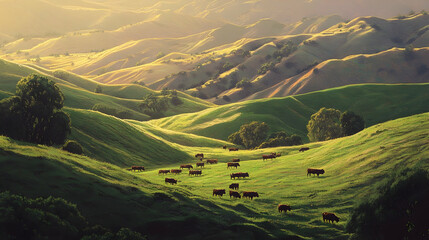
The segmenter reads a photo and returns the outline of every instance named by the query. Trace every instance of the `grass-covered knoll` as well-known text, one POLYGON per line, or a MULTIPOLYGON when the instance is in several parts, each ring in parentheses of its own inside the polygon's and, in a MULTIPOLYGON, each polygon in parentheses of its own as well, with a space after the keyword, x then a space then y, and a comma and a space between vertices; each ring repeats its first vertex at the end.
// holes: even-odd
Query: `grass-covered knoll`
MULTIPOLYGON (((40 67, 20 65, 0 59, 0 89, 7 93, 14 94, 16 84, 21 78, 33 73, 43 75, 54 81, 59 85, 65 96, 65 106, 70 107, 84 109, 91 109, 96 104, 101 104, 106 105, 119 111, 129 111, 132 119, 141 120, 147 120, 151 118, 148 115, 144 114, 139 107, 143 97, 150 93, 159 94, 159 92, 151 90, 142 86, 134 84, 109 85, 101 84, 89 79, 81 77, 77 75, 62 71, 49 71, 40 67), (94 91, 98 84, 101 86, 102 93, 95 93, 94 91)), ((202 100, 182 93, 177 94, 184 103, 178 107, 171 104, 164 114, 167 116, 183 113, 199 111, 215 105, 202 100)))
MULTIPOLYGON (((429 126, 429 112, 374 125, 353 136, 328 141, 309 144, 310 150, 303 153, 298 152, 300 146, 257 150, 245 150, 233 153, 217 148, 211 151, 206 148, 194 148, 194 152, 204 152, 210 157, 219 158, 220 164, 205 166, 202 177, 189 177, 186 173, 175 177, 183 182, 178 183, 178 188, 190 189, 192 193, 202 198, 208 198, 214 203, 226 209, 230 209, 241 214, 244 218, 252 221, 277 237, 287 234, 294 235, 307 239, 348 239, 344 228, 350 217, 350 212, 359 199, 367 198, 374 194, 377 186, 394 171, 403 167, 420 167, 429 170, 429 134, 427 130, 429 126), (221 198, 212 196, 212 189, 219 188, 228 190, 228 185, 237 181, 240 185, 240 191, 257 191, 261 197, 252 201, 243 199, 237 200, 231 200, 228 196, 221 198), (326 211, 335 213, 341 218, 338 224, 323 223, 321 213, 326 211), (325 169, 326 173, 318 177, 306 177, 306 171, 309 167, 325 169), (225 163, 229 161, 234 157, 241 157, 240 167, 236 170, 227 170, 225 163), (229 174, 233 172, 249 172, 250 177, 245 180, 230 180, 229 174), (282 156, 273 160, 263 161, 260 155, 275 151, 281 152, 282 156), (291 205, 293 211, 286 214, 279 214, 276 208, 279 203, 291 205)), ((145 179, 155 182, 162 182, 165 176, 158 176, 156 170, 139 174, 145 179)))
POLYGON ((114 164, 123 167, 130 167, 133 165, 142 165, 147 167, 158 166, 167 164, 184 162, 193 159, 189 155, 183 152, 178 148, 174 148, 168 144, 148 134, 126 121, 104 114, 98 112, 78 109, 66 108, 65 111, 70 114, 72 121, 72 130, 70 138, 78 141, 84 147, 84 154, 98 160, 114 164))
POLYGON ((254 121, 262 121, 267 123, 273 132, 283 130, 291 134, 297 134, 307 140, 307 131, 306 127, 311 115, 318 111, 321 107, 333 108, 343 111, 350 110, 363 117, 368 127, 378 123, 398 118, 429 111, 429 84, 400 84, 398 85, 355 85, 342 87, 289 97, 255 100, 231 104, 214 108, 207 109, 197 113, 184 114, 166 118, 150 121, 151 124, 156 125, 162 128, 226 140, 229 135, 239 129, 242 124, 254 121))
MULTIPOLYGON (((233 153, 218 147, 191 147, 181 146, 181 150, 189 152, 204 152, 209 157, 219 158, 220 164, 205 166, 202 177, 190 177, 186 173, 172 177, 180 180, 177 186, 165 186, 164 181, 165 176, 158 175, 157 169, 150 168, 147 172, 133 173, 119 167, 84 156, 74 155, 58 149, 14 141, 0 136, 0 190, 7 190, 28 196, 42 196, 55 195, 76 203, 86 217, 91 221, 109 226, 128 226, 154 237, 187 237, 201 238, 224 237, 229 239, 246 238, 261 239, 293 237, 297 239, 347 239, 344 228, 353 207, 359 199, 371 196, 376 186, 395 169, 402 167, 414 167, 429 168, 428 123, 429 114, 425 113, 372 126, 353 136, 328 141, 308 144, 310 151, 298 153, 299 146, 257 150, 243 150, 233 153), (232 182, 240 182, 240 191, 257 191, 261 196, 252 201, 243 199, 233 200, 228 197, 212 197, 212 189, 217 188, 227 188, 232 182), (324 211, 335 212, 341 219, 338 224, 323 223, 321 215, 324 211), (225 162, 234 157, 241 157, 241 168, 227 171, 225 162), (307 167, 323 168, 327 172, 319 177, 306 177, 307 167), (230 181, 229 174, 238 171, 249 172, 250 179, 230 181), (274 151, 281 152, 282 156, 273 160, 262 161, 261 154, 274 151), (293 211, 286 214, 279 214, 276 208, 279 203, 290 204, 293 211)), ((179 163, 167 163, 159 168, 178 168, 179 163)))

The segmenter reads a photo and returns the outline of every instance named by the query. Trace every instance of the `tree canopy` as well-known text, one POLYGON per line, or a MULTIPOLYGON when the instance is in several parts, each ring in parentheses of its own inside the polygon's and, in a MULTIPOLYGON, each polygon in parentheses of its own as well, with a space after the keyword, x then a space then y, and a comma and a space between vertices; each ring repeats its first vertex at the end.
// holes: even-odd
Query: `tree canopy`
POLYGON ((238 132, 232 134, 228 137, 228 141, 241 145, 248 149, 257 147, 267 138, 268 134, 269 126, 264 122, 260 122, 254 121, 252 122, 247 124, 243 124, 238 132))
POLYGON ((354 134, 364 129, 365 125, 364 119, 360 116, 355 114, 355 113, 349 111, 345 111, 347 112, 342 113, 340 118, 341 126, 342 129, 345 136, 349 136, 354 134))
POLYGON ((30 142, 49 145, 58 144, 63 144, 71 130, 71 123, 69 115, 65 113, 61 110, 64 103, 64 95, 57 85, 52 81, 42 76, 33 74, 19 80, 16 86, 16 95, 9 98, 5 99, 0 102, 0 133, 13 138, 30 142))
POLYGON ((312 115, 310 120, 307 125, 308 135, 310 141, 323 141, 337 138, 343 135, 342 129, 340 123, 340 118, 341 112, 338 110, 330 108, 321 108, 319 111, 312 115))

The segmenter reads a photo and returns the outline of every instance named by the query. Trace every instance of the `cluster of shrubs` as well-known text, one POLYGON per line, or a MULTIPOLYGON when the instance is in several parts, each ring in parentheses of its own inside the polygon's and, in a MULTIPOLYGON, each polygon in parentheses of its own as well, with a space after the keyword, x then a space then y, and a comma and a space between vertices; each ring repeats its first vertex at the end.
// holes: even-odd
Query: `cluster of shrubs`
POLYGON ((140 240, 147 239, 144 236, 127 228, 121 228, 117 233, 98 225, 91 226, 75 205, 61 198, 50 197, 33 199, 13 194, 9 192, 2 192, 0 196, 0 236, 4 239, 65 239, 63 240, 81 239, 90 240, 94 239, 115 240, 125 240, 129 239, 140 240))
POLYGON ((239 131, 235 132, 228 137, 228 141, 238 145, 241 145, 248 149, 257 148, 263 148, 283 146, 302 145, 302 139, 298 135, 294 135, 290 136, 286 132, 282 131, 273 133, 267 138, 269 129, 269 126, 264 122, 259 122, 255 121, 247 124, 243 124, 240 128, 239 131))
POLYGON ((127 110, 123 110, 108 106, 104 104, 95 104, 92 108, 92 110, 100 112, 113 116, 123 119, 129 119, 133 118, 134 114, 131 111, 127 110))
POLYGON ((281 132, 276 132, 271 134, 267 140, 261 144, 258 148, 266 148, 283 146, 287 146, 302 145, 303 143, 301 137, 295 134, 291 135, 289 135, 284 131, 279 131, 281 132))

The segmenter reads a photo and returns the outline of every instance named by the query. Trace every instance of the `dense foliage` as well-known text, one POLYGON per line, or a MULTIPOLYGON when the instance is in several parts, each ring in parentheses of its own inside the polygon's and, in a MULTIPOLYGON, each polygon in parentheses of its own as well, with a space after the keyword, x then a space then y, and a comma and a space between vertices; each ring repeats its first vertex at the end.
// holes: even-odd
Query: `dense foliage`
POLYGON ((78 154, 80 155, 83 154, 83 149, 81 145, 76 141, 72 140, 69 140, 63 145, 62 149, 71 153, 78 154))
POLYGON ((246 148, 249 149, 257 147, 267 138, 269 127, 266 123, 262 122, 253 121, 253 122, 246 124, 244 124, 241 126, 239 131, 232 134, 228 137, 228 141, 229 141, 235 144, 242 145, 246 148))
POLYGON ((44 77, 33 74, 21 79, 17 84, 16 89, 16 95, 0 101, 0 134, 2 134, 16 139, 36 143, 49 145, 58 144, 63 144, 71 130, 71 124, 70 117, 61 110, 64 102, 64 95, 57 85, 52 81, 44 77))
POLYGON ((340 118, 341 126, 342 129, 345 136, 349 136, 359 132, 364 129, 365 125, 364 119, 360 116, 352 112, 347 111, 343 113, 342 113, 340 118))
POLYGON ((405 169, 396 173, 383 185, 379 188, 377 197, 362 202, 353 212, 350 220, 347 225, 347 230, 353 234, 353 239, 428 239, 429 219, 429 171, 421 169, 405 169))
POLYGON ((92 108, 92 110, 100 112, 113 116, 123 119, 131 119, 135 116, 134 115, 131 111, 127 110, 118 109, 113 107, 108 106, 104 104, 95 104, 92 108))
POLYGON ((346 111, 342 113, 338 110, 330 108, 321 108, 319 111, 312 115, 310 120, 307 125, 308 135, 310 141, 323 141, 333 139, 344 136, 349 136, 359 132, 364 129, 365 125, 364 119, 360 116, 350 111, 346 111))
POLYGON ((343 135, 340 123, 340 118, 341 112, 338 110, 330 108, 321 108, 319 111, 312 115, 310 120, 307 125, 308 135, 310 141, 323 141, 337 138, 343 135))
POLYGON ((120 229, 117 233, 113 234, 109 230, 99 226, 90 227, 85 219, 75 205, 63 199, 51 197, 32 199, 2 191, 0 194, 0 238, 5 239, 88 239, 123 240, 127 239, 140 240, 145 239, 141 234, 125 228, 120 229))
POLYGON ((301 137, 295 134, 291 135, 291 136, 286 133, 287 132, 281 131, 279 132, 273 133, 269 136, 268 140, 262 143, 259 147, 260 148, 265 148, 274 147, 285 146, 302 145, 302 141, 301 137))

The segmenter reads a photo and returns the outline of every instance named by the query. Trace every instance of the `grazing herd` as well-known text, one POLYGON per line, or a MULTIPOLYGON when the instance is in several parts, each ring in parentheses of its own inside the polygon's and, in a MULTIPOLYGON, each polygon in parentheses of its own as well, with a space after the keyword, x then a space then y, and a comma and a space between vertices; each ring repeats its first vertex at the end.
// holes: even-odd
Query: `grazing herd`
MULTIPOLYGON (((259 196, 258 192, 252 191, 244 191, 241 193, 237 191, 239 188, 239 183, 233 183, 229 185, 229 194, 230 198, 239 199, 244 198, 252 199, 259 196)), ((159 170, 157 174, 180 174, 184 168, 189 169, 189 176, 202 176, 202 170, 190 170, 194 167, 189 164, 182 164, 179 169, 163 170, 159 170)), ((323 212, 322 217, 324 222, 328 221, 330 223, 339 222, 339 218, 333 213, 323 212)), ((244 179, 249 176, 249 172, 240 172, 236 173, 230 173, 230 179, 244 179)), ((318 176, 325 173, 324 169, 307 168, 307 177, 312 174, 318 176)), ((227 162, 227 169, 232 168, 237 169, 240 165, 240 158, 233 158, 231 162, 227 162)), ((210 164, 217 164, 219 159, 206 159, 206 162, 196 162, 196 168, 204 168, 205 163, 210 164)), ((280 213, 285 213, 292 210, 290 205, 283 204, 279 204, 277 208, 280 213)), ((262 158, 264 161, 268 159, 274 159, 281 156, 281 153, 271 153, 262 155, 262 158)), ((226 194, 226 189, 213 189, 212 195, 221 197, 226 194)), ((177 184, 178 180, 171 178, 165 178, 165 184, 177 184)), ((144 166, 132 166, 130 170, 135 171, 143 171, 145 170, 144 166)), ((194 155, 201 161, 205 158, 203 153, 198 153, 194 155)), ((227 149, 230 151, 238 151, 238 148, 229 148, 225 145, 222 149, 227 149)), ((305 147, 299 148, 299 152, 305 152, 311 148, 305 147)))

